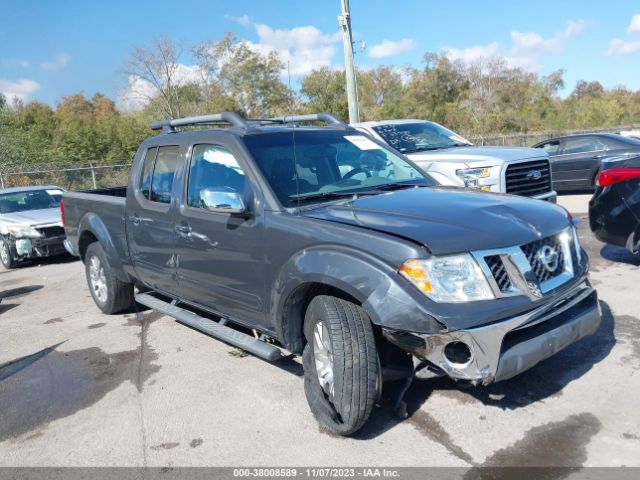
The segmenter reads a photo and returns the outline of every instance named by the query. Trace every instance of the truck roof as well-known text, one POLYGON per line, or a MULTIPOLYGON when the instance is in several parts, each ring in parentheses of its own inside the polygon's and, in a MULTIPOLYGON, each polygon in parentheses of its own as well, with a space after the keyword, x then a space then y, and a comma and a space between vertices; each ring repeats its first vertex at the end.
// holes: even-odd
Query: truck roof
POLYGON ((181 131, 175 129, 179 127, 190 127, 212 125, 216 125, 220 127, 199 130, 205 132, 220 131, 231 131, 238 135, 249 135, 292 131, 295 128, 304 128, 308 130, 324 130, 328 128, 346 130, 352 128, 331 114, 324 112, 313 114, 297 115, 259 119, 246 119, 233 112, 223 112, 223 113, 159 121, 152 124, 150 129, 159 130, 166 134, 195 133, 197 130, 181 131), (299 123, 307 123, 310 122, 324 122, 326 126, 310 126, 300 127, 299 123))
POLYGON ((198 134, 206 135, 212 132, 229 132, 241 136, 288 132, 304 130, 305 131, 321 131, 329 129, 335 130, 340 129, 351 130, 351 128, 338 128, 330 126, 302 126, 289 124, 287 125, 257 125, 247 129, 232 126, 226 127, 216 127, 193 130, 188 130, 169 132, 164 132, 152 138, 178 135, 180 136, 198 134))

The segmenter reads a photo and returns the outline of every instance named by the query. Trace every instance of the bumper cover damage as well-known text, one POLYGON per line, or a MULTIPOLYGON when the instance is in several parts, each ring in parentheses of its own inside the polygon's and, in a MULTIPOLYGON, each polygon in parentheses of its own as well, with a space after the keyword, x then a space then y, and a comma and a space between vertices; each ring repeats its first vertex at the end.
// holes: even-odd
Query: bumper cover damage
POLYGON ((422 334, 384 329, 383 334, 391 342, 426 362, 431 371, 447 375, 454 379, 470 381, 474 384, 485 384, 508 379, 526 370, 563 349, 570 344, 596 331, 600 323, 600 312, 595 291, 586 279, 561 298, 511 318, 479 327, 434 334, 422 334), (462 364, 460 358, 445 351, 445 347, 459 341, 464 344, 463 351, 467 353, 462 364))
POLYGON ((12 237, 8 238, 11 252, 16 260, 27 258, 34 258, 47 257, 62 254, 66 252, 64 245, 65 237, 60 235, 59 237, 16 238, 12 237))

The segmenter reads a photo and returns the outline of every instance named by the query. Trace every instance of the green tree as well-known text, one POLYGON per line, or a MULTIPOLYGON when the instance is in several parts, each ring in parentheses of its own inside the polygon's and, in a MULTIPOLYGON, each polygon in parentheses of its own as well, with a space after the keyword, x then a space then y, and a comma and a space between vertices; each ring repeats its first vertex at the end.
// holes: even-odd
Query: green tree
POLYGON ((327 67, 324 67, 318 70, 314 70, 304 77, 301 84, 300 90, 304 103, 303 110, 310 113, 325 112, 331 113, 342 119, 348 119, 348 109, 346 91, 346 83, 344 71, 334 70, 327 67))

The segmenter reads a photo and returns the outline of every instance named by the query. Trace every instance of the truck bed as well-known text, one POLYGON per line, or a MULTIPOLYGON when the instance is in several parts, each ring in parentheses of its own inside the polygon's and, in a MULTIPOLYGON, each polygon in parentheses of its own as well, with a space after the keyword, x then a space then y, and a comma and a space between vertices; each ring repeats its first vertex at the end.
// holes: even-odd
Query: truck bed
POLYGON ((128 259, 128 249, 126 241, 125 208, 127 187, 117 187, 63 193, 65 220, 65 228, 67 239, 75 251, 79 253, 79 243, 78 232, 81 225, 85 228, 88 224, 92 226, 91 230, 103 229, 107 231, 113 242, 113 246, 118 257, 122 260, 128 259))

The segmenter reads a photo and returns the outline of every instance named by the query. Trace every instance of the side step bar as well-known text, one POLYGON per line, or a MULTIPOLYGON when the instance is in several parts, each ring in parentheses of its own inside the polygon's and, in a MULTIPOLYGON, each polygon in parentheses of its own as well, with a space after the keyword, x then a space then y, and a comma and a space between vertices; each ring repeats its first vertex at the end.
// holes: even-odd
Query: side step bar
POLYGON ((243 333, 221 324, 215 321, 202 317, 190 311, 159 299, 149 294, 139 294, 135 296, 135 300, 141 304, 172 317, 181 323, 185 324, 211 336, 230 344, 268 361, 273 362, 277 360, 281 357, 280 348, 259 340, 252 336, 243 333))

